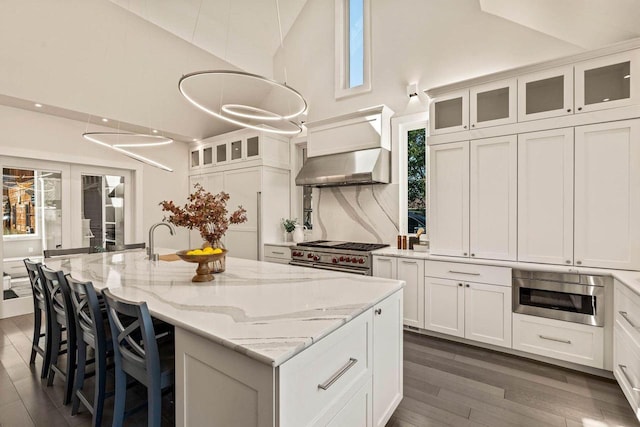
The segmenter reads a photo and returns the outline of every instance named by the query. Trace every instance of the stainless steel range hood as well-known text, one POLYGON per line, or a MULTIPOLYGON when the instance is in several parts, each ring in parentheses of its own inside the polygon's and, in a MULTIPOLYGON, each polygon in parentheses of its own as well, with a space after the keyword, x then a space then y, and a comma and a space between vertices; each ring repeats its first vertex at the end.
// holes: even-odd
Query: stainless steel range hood
POLYGON ((296 178, 296 186, 308 185, 319 187, 379 183, 390 183, 390 151, 382 148, 369 149, 314 157, 308 158, 296 178))

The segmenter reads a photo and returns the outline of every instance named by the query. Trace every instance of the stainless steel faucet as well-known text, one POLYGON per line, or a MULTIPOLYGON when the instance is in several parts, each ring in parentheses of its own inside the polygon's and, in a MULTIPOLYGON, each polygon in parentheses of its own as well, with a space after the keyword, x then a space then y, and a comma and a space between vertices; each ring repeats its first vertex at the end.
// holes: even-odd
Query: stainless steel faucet
POLYGON ((164 222, 160 222, 151 226, 149 230, 149 246, 147 251, 150 261, 157 261, 159 258, 159 254, 154 252, 155 247, 154 246, 154 232, 157 227, 161 226, 165 226, 169 228, 171 236, 175 234, 175 229, 171 224, 164 222))

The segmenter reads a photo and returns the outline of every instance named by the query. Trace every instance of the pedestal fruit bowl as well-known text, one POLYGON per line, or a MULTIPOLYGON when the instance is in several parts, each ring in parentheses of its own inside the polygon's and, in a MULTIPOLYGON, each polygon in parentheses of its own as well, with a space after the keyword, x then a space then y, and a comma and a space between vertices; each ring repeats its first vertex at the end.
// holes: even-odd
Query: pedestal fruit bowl
POLYGON ((192 282, 206 282, 214 280, 214 278, 209 267, 209 263, 221 260, 225 257, 227 250, 225 249, 214 249, 208 248, 212 251, 196 249, 198 250, 183 250, 176 253, 176 255, 186 262, 198 263, 198 266, 196 270, 196 275, 192 277, 192 282))

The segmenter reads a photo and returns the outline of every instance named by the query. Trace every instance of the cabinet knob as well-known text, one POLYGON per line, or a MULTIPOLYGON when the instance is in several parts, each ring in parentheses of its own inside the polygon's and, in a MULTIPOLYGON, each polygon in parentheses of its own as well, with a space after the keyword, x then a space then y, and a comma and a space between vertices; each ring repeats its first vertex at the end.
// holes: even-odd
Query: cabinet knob
POLYGON ((466 129, 467 129, 467 125, 464 125, 463 128, 466 129))
POLYGON ((466 284, 466 287, 468 288, 471 286, 468 284, 466 284))
POLYGON ((571 109, 567 109, 567 112, 571 112, 571 109))
POLYGON ((374 312, 376 315, 381 315, 382 311, 382 309, 380 308, 377 309, 375 309, 374 312))
POLYGON ((580 261, 576 261, 577 266, 578 265, 581 265, 583 263, 580 261))
POLYGON ((471 127, 475 127, 475 124, 472 124, 471 127))
POLYGON ((461 287, 463 286, 463 283, 458 283, 458 286, 461 287))
POLYGON ((578 107, 578 111, 581 111, 582 109, 582 107, 578 107))
POLYGON ((463 255, 466 256, 468 255, 467 252, 464 252, 463 255))
POLYGON ((571 261, 569 260, 564 261, 568 264, 571 264, 571 261))
POLYGON ((470 256, 475 257, 475 254, 473 253, 470 254, 472 255, 470 256))

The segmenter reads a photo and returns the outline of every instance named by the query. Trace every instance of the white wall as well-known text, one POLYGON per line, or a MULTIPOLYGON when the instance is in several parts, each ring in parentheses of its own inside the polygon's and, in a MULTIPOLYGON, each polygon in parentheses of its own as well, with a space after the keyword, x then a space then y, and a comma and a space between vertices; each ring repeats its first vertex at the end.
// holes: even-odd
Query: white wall
MULTIPOLYGON (((151 225, 162 220, 163 214, 158 204, 161 200, 170 199, 181 202, 186 199, 188 183, 187 174, 187 164, 188 146, 180 142, 154 149, 151 158, 174 168, 174 172, 170 173, 129 159, 107 148, 101 147, 82 138, 82 134, 86 129, 86 124, 81 122, 9 107, 0 106, 0 155, 24 157, 38 159, 49 159, 53 161, 130 169, 139 168, 142 164, 142 191, 134 199, 142 213, 142 229, 135 232, 142 240, 147 241, 146 232, 151 225)), ((158 231, 155 245, 180 249, 188 247, 188 235, 185 229, 177 229, 177 236, 171 236, 167 233, 158 231)))
POLYGON ((182 75, 192 71, 208 69, 236 69, 227 63, 106 0, 1 0, 0 8, 0 94, 148 127, 199 138, 213 135, 212 130, 221 123, 194 108, 178 93, 178 80, 182 75))
POLYGON ((477 0, 406 0, 398 1, 372 0, 372 92, 336 101, 334 97, 334 0, 309 0, 284 42, 287 63, 283 64, 282 51, 277 55, 274 67, 274 74, 281 77, 286 64, 289 84, 305 96, 310 106, 308 120, 313 121, 342 114, 372 105, 387 104, 398 116, 426 109, 426 104, 407 99, 405 89, 407 84, 417 82, 421 90, 493 72, 580 52, 581 48, 481 11, 477 0))

